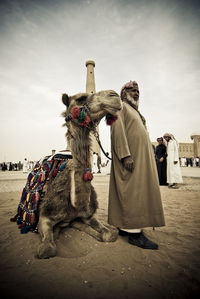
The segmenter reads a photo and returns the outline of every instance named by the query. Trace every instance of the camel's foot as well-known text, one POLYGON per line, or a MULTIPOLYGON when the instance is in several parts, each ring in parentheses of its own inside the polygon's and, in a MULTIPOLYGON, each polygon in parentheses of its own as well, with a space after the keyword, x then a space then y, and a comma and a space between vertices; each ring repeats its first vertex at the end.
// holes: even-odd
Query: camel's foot
POLYGON ((112 229, 107 229, 103 231, 101 235, 103 243, 104 242, 113 242, 117 240, 118 236, 118 231, 116 229, 110 228, 112 229))
POLYGON ((39 245, 38 250, 37 257, 41 259, 44 259, 56 256, 56 247, 55 243, 51 243, 43 242, 39 245))

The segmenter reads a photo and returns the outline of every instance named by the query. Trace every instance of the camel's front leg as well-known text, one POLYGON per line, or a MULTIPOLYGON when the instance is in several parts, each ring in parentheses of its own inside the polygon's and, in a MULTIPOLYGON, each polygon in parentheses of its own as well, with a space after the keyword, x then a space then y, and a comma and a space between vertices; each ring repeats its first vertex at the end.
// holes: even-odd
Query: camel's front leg
POLYGON ((38 248, 38 254, 37 252, 38 258, 43 258, 43 259, 55 256, 56 254, 56 245, 54 241, 53 234, 53 227, 55 224, 48 218, 44 216, 40 216, 39 224, 38 225, 38 229, 41 236, 41 242, 38 248))
POLYGON ((118 236, 118 230, 114 227, 109 225, 105 225, 103 224, 98 220, 94 217, 90 217, 92 218, 86 218, 88 219, 82 218, 82 221, 89 226, 91 226, 95 231, 99 232, 101 237, 101 241, 106 242, 112 242, 116 241, 116 240, 118 236))

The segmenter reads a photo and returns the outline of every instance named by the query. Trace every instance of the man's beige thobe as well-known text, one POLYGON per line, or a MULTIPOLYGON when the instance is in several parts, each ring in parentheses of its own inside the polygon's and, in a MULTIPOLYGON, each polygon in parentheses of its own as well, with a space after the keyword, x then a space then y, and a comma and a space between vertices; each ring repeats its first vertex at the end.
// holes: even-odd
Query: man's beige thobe
POLYGON ((157 172, 152 146, 148 133, 144 125, 138 112, 127 103, 123 102, 123 108, 118 114, 118 118, 113 124, 111 128, 111 142, 112 160, 110 180, 109 193, 108 222, 117 227, 130 229, 139 228, 164 226, 165 224, 157 172), (122 164, 121 159, 130 155, 134 161, 134 169, 132 173, 125 169, 122 164))

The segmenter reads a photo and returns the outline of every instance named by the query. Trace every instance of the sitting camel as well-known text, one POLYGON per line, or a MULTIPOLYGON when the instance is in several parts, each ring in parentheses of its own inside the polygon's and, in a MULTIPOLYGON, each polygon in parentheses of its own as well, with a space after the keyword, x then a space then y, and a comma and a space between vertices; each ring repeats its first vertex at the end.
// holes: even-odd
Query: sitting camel
POLYGON ((93 215, 98 207, 97 196, 95 191, 91 183, 92 176, 91 170, 90 135, 90 131, 96 132, 96 128, 101 119, 106 115, 113 116, 121 109, 121 102, 117 92, 110 90, 106 90, 91 95, 87 93, 81 93, 70 97, 63 93, 62 100, 66 106, 66 110, 63 115, 65 118, 67 129, 67 142, 71 151, 73 159, 69 160, 64 170, 58 174, 52 182, 48 185, 47 190, 39 208, 39 217, 38 230, 41 236, 41 242, 38 249, 38 258, 48 258, 56 255, 56 246, 53 233, 55 229, 61 227, 72 226, 84 231, 94 237, 99 241, 111 242, 116 240, 118 235, 117 229, 107 224, 100 223, 93 215))

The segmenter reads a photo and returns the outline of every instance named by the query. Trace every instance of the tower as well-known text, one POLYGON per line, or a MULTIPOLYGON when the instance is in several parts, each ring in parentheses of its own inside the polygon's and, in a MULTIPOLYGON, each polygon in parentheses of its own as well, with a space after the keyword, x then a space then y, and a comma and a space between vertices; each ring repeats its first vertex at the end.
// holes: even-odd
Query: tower
MULTIPOLYGON (((92 94, 96 92, 95 85, 95 79, 94 72, 95 62, 92 60, 87 60, 85 64, 87 68, 86 86, 86 92, 92 94)), ((92 134, 92 152, 96 152, 100 157, 100 148, 94 136, 92 134)))
POLYGON ((91 93, 92 94, 96 92, 95 87, 95 81, 94 72, 95 62, 91 60, 87 60, 89 61, 86 61, 87 72, 86 85, 86 91, 87 93, 91 93))

